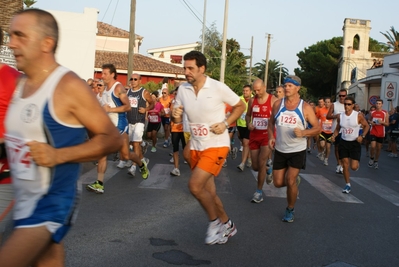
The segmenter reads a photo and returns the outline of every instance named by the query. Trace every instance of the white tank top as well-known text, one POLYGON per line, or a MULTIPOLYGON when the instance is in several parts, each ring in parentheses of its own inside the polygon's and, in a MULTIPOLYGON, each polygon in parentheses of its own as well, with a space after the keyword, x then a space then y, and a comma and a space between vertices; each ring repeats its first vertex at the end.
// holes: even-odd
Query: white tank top
MULTIPOLYGON (((115 82, 113 86, 108 90, 104 90, 102 97, 102 100, 99 102, 103 105, 108 105, 112 108, 118 107, 114 100, 114 98, 117 98, 114 95, 114 90, 119 83, 120 85, 120 82, 115 82)), ((108 115, 111 120, 116 127, 118 124, 118 113, 113 112, 109 112, 108 115)))
POLYGON ((356 140, 359 135, 360 125, 358 121, 358 112, 353 110, 351 114, 348 117, 345 113, 341 113, 340 118, 341 134, 341 138, 346 141, 352 141, 356 140))
MULTIPOLYGON (((341 114, 345 112, 344 104, 343 104, 338 101, 337 101, 333 103, 334 106, 334 110, 333 115, 341 114)), ((333 121, 332 128, 332 130, 333 132, 336 128, 337 124, 337 120, 335 118, 333 121)))
POLYGON ((301 99, 297 107, 293 110, 288 110, 285 106, 285 99, 283 99, 280 106, 279 110, 275 117, 276 131, 276 142, 275 147, 279 152, 286 153, 298 152, 302 151, 306 149, 306 137, 300 138, 296 137, 294 133, 294 128, 299 128, 302 130, 306 129, 307 124, 304 118, 303 111, 303 100, 301 99))

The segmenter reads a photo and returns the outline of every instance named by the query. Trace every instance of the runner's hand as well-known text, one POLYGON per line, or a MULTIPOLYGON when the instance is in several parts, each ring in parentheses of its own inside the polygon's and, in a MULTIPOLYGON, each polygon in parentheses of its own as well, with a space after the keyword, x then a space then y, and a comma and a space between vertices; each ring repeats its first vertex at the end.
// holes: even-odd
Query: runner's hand
POLYGON ((27 143, 28 148, 29 147, 30 151, 30 155, 33 160, 37 165, 45 167, 52 167, 58 164, 56 161, 57 156, 56 153, 56 149, 48 144, 35 141, 32 141, 27 143))

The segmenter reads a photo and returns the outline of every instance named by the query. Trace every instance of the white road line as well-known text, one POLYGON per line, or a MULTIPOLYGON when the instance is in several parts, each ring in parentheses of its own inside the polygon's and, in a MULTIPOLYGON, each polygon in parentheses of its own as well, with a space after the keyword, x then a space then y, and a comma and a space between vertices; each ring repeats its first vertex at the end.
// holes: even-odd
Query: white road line
POLYGON ((337 185, 333 183, 329 180, 321 175, 309 174, 302 174, 301 172, 300 176, 308 182, 320 192, 332 201, 337 202, 356 203, 363 204, 363 202, 358 199, 351 194, 346 194, 342 193, 342 188, 337 185))
MULTIPOLYGON (((273 184, 267 185, 265 182, 262 189, 263 191, 267 197, 271 197, 286 198, 286 187, 278 188, 276 188, 273 184)), ((257 181, 257 176, 258 172, 254 171, 251 168, 251 171, 256 181, 257 181)), ((256 184, 254 184, 254 189, 256 189, 256 184)))
POLYGON ((216 178, 215 176, 215 181, 216 189, 217 193, 227 193, 232 194, 232 188, 229 176, 228 175, 227 170, 224 168, 222 168, 222 169, 218 176, 216 178))
MULTIPOLYGON (((162 189, 169 189, 172 187, 175 176, 170 175, 170 171, 173 169, 173 165, 169 164, 155 164, 151 170, 150 168, 150 175, 147 179, 142 181, 139 185, 138 187, 141 188, 162 189)), ((140 172, 139 174, 137 170, 136 175, 137 177, 141 177, 140 172)))
POLYGON ((351 177, 351 181, 353 181, 362 186, 386 200, 397 206, 399 206, 399 193, 368 178, 351 177))
MULTIPOLYGON (((122 170, 116 167, 117 163, 118 162, 108 160, 107 163, 107 169, 104 176, 104 182, 106 182, 117 173, 122 170)), ((79 178, 82 184, 89 184, 95 182, 97 179, 97 167, 96 167, 85 173, 79 178)), ((125 168, 126 172, 129 169, 125 168)))

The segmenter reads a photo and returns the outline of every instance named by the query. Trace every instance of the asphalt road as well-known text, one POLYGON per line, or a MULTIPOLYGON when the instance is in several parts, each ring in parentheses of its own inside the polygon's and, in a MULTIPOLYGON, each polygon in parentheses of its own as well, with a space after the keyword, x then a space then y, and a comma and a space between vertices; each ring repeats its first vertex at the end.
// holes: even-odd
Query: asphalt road
MULTIPOLYGON (((285 223, 281 221, 286 205, 285 189, 277 189, 272 185, 264 185, 264 201, 258 205, 250 202, 256 187, 256 180, 253 172, 247 167, 243 173, 238 171, 239 158, 228 161, 228 165, 216 179, 218 192, 230 217, 237 225, 238 233, 223 245, 205 245, 204 240, 208 222, 204 212, 198 203, 191 195, 187 187, 190 170, 181 160, 181 177, 173 177, 168 174, 174 167, 169 161, 171 149, 159 147, 156 153, 147 152, 146 156, 150 159, 151 176, 145 181, 138 172, 135 178, 127 174, 127 169, 119 170, 111 159, 106 176, 105 193, 101 195, 83 190, 79 214, 75 225, 65 239, 66 266, 191 266, 335 266, 399 266, 399 235, 397 231, 399 222, 399 158, 388 158, 384 150, 380 158, 378 170, 367 167, 368 158, 363 154, 359 171, 351 173, 352 193, 347 195, 340 192, 345 185, 342 175, 335 174, 335 159, 331 154, 329 166, 324 166, 314 152, 308 155, 307 168, 301 172, 300 194, 295 208, 296 214, 294 223, 285 223)), ((84 185, 96 179, 95 165, 86 163, 81 179, 84 185)))

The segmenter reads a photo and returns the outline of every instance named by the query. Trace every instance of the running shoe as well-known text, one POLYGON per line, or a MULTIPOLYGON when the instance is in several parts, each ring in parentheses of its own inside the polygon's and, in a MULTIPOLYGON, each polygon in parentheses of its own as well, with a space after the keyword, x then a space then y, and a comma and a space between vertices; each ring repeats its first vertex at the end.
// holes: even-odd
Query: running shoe
POLYGON ((131 160, 129 160, 125 162, 125 167, 131 167, 133 163, 131 160))
POLYGON ((338 165, 336 167, 336 172, 338 175, 340 171, 340 167, 342 166, 338 165))
POLYGON ((90 184, 87 185, 86 188, 88 191, 92 191, 96 193, 103 194, 104 192, 104 186, 99 183, 99 181, 95 181, 94 183, 90 184))
POLYGON ((154 153, 157 151, 156 147, 153 146, 151 149, 151 152, 154 153))
POLYGON ((243 146, 241 146, 239 150, 241 153, 243 150, 243 146))
POLYGON ((266 166, 269 168, 271 167, 273 163, 271 159, 268 159, 266 166))
POLYGON ((323 164, 325 165, 323 166, 328 166, 328 158, 325 158, 323 164))
POLYGON ((169 156, 173 156, 173 152, 171 152, 170 151, 169 156))
POLYGON ((343 166, 340 165, 340 167, 339 174, 343 174, 343 166))
POLYGON ((206 244, 211 245, 215 244, 219 241, 221 236, 220 232, 221 224, 219 219, 214 220, 216 221, 209 222, 209 223, 206 235, 205 242, 206 244))
POLYGON ((148 169, 146 161, 143 161, 142 159, 143 164, 140 168, 140 171, 143 179, 147 179, 149 177, 150 173, 149 169, 148 169))
POLYGON ((266 182, 267 184, 271 184, 273 182, 273 178, 272 171, 273 169, 271 165, 267 170, 266 177, 266 182))
POLYGON ((300 176, 298 175, 296 179, 296 183, 297 187, 299 187, 301 180, 300 176))
POLYGON ((117 166, 118 168, 122 169, 126 167, 126 161, 120 160, 117 166))
POLYGON ((231 152, 231 157, 233 160, 237 158, 238 148, 237 147, 233 147, 232 151, 231 152))
POLYGON ((222 167, 225 168, 227 167, 227 159, 225 159, 225 160, 222 167))
POLYGON ((316 157, 320 159, 321 160, 322 153, 320 153, 322 152, 318 153, 316 157))
POLYGON ((143 157, 143 159, 141 161, 146 163, 147 167, 149 164, 150 160, 147 158, 143 157))
POLYGON ((244 166, 245 168, 244 163, 240 163, 237 167, 241 172, 244 171, 244 166))
POLYGON ((370 159, 368 163, 369 168, 370 167, 373 167, 374 163, 374 159, 370 159))
POLYGON ((172 158, 170 159, 170 163, 174 163, 174 159, 172 155, 172 158))
POLYGON ((148 142, 144 141, 141 143, 142 151, 142 155, 143 155, 147 152, 149 144, 148 142))
POLYGON ((292 210, 287 207, 285 211, 285 214, 283 218, 282 219, 283 222, 288 222, 290 223, 294 221, 294 209, 292 209, 292 210))
POLYGON ((176 176, 180 176, 180 170, 178 168, 174 168, 170 173, 171 175, 176 176))
POLYGON ((255 192, 251 201, 253 203, 259 203, 263 201, 263 198, 262 193, 258 192, 255 192))
POLYGON ((219 241, 216 243, 220 244, 223 244, 227 242, 229 238, 233 236, 237 233, 237 229, 234 223, 229 219, 229 221, 224 224, 221 225, 220 230, 220 236, 221 234, 219 241))
POLYGON ((252 165, 252 161, 249 157, 247 161, 246 167, 250 168, 252 165))
POLYGON ((324 161, 325 159, 324 151, 323 153, 322 151, 320 158, 321 161, 324 161))
POLYGON ((133 165, 129 168, 128 173, 128 174, 132 175, 134 178, 136 171, 136 167, 137 166, 133 165))
POLYGON ((374 169, 378 169, 378 162, 374 162, 374 166, 373 164, 374 168, 374 169))
POLYGON ((164 148, 168 147, 168 141, 166 141, 168 140, 164 141, 163 146, 164 148))
POLYGON ((346 194, 350 193, 351 189, 352 188, 348 185, 346 185, 344 189, 343 188, 342 193, 346 193, 346 194))
POLYGON ((389 156, 388 157, 396 158, 399 156, 397 154, 391 153, 387 155, 389 156))
POLYGON ((309 153, 311 153, 311 148, 307 148, 307 153, 311 154, 309 153))

